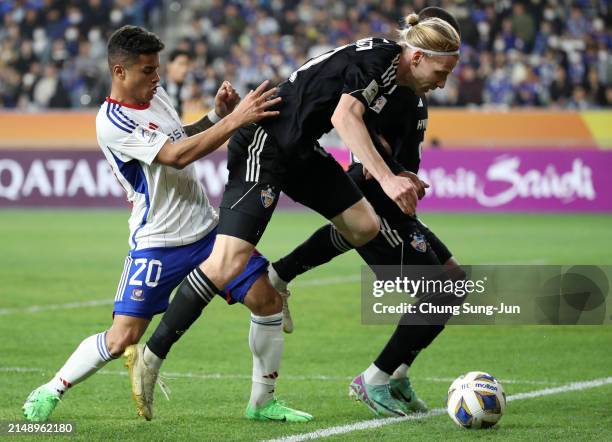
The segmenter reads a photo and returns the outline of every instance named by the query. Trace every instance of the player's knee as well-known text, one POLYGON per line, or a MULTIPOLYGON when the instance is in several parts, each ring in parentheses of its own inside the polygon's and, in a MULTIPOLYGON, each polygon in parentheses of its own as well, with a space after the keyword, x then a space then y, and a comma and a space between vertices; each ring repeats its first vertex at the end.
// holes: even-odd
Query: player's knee
POLYGON ((220 286, 224 286, 239 275, 246 268, 250 254, 239 254, 227 259, 222 259, 212 262, 207 261, 200 267, 208 277, 220 286))
POLYGON ((378 221, 373 217, 364 217, 351 225, 351 229, 345 232, 340 232, 353 246, 358 247, 364 245, 376 237, 380 229, 378 221))
POLYGON ((251 312, 256 315, 261 316, 267 316, 279 313, 282 311, 282 300, 279 294, 275 293, 274 295, 269 295, 256 298, 252 304, 251 312))
POLYGON ((121 330, 112 330, 107 333, 107 348, 111 355, 118 356, 122 355, 126 348, 131 345, 138 343, 140 339, 140 332, 135 329, 128 328, 121 330))
POLYGON ((267 278, 260 278, 251 288, 244 299, 244 303, 250 310, 254 314, 260 316, 267 316, 279 313, 282 311, 282 299, 280 295, 270 284, 267 280, 267 278))

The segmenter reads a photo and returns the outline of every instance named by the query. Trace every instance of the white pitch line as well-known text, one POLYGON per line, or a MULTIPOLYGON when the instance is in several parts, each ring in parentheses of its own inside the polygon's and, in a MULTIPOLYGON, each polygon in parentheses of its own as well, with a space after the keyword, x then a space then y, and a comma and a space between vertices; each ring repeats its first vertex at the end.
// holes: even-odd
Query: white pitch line
MULTIPOLYGON (((396 418, 374 419, 362 421, 350 424, 326 428, 307 433, 298 434, 265 441, 266 442, 298 442, 354 432, 357 431, 375 428, 407 421, 420 420, 443 414, 447 411, 443 408, 437 408, 425 413, 396 418)), ((520 400, 552 395, 574 391, 578 391, 602 386, 612 384, 612 377, 608 377, 582 382, 575 382, 556 387, 516 394, 508 397, 507 401, 520 400)))
POLYGON ((109 305, 113 304, 113 299, 99 299, 101 300, 96 300, 80 302, 76 302, 61 304, 35 305, 23 308, 14 308, 0 309, 0 316, 15 314, 21 314, 36 313, 56 310, 75 309, 91 307, 95 307, 103 305, 109 305))
MULTIPOLYGON (((213 380, 247 380, 251 379, 251 375, 220 373, 204 373, 182 372, 162 372, 162 374, 168 378, 178 378, 213 380)), ((283 374, 280 379, 291 381, 322 381, 343 382, 352 380, 354 376, 334 376, 318 374, 310 375, 287 375, 283 374)), ((51 373, 51 371, 40 368, 18 367, 0 367, 0 372, 13 373, 51 373)), ((541 385, 555 385, 560 383, 556 381, 532 380, 522 380, 500 379, 503 384, 511 384, 528 385, 532 384, 541 385)), ((426 377, 418 379, 424 382, 430 382, 449 383, 455 380, 453 378, 437 377, 426 377)), ((128 371, 116 371, 104 369, 98 374, 116 376, 126 376, 128 371)))
MULTIPOLYGON (((59 304, 35 305, 22 308, 10 308, 0 309, 0 316, 16 314, 29 314, 49 311, 71 309, 75 309, 111 305, 114 303, 113 299, 99 299, 90 301, 74 302, 59 304)), ((304 287, 330 285, 356 282, 360 281, 360 275, 350 275, 343 277, 336 277, 316 279, 309 279, 296 281, 292 286, 297 287, 304 287)))

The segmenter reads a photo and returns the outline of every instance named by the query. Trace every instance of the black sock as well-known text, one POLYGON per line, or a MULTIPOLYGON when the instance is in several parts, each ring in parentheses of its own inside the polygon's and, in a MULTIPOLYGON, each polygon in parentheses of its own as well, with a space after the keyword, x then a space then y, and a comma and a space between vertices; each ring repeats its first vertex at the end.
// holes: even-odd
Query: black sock
POLYGON ((427 347, 444 328, 444 325, 398 325, 395 331, 378 357, 374 362, 378 368, 387 373, 392 374, 403 362, 410 366, 421 350, 427 347))
POLYGON ((200 269, 196 268, 183 280, 161 321, 148 341, 146 345, 153 353, 162 359, 165 359, 172 346, 197 319, 204 308, 219 291, 200 269))
POLYGON ((335 257, 340 255, 352 249, 352 245, 342 237, 332 224, 329 224, 320 228, 309 238, 290 253, 272 264, 277 273, 285 282, 289 282, 299 275, 313 268, 328 262, 335 257))

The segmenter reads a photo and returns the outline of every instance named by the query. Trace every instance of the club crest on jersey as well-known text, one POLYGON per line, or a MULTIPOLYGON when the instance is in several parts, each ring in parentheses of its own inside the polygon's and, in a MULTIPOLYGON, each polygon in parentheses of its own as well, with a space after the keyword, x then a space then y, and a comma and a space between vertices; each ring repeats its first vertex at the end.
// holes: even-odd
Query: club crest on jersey
POLYGON ((134 288, 136 289, 133 289, 130 299, 136 301, 144 301, 144 294, 143 290, 139 288, 134 288))
POLYGON ((411 243, 410 243, 415 250, 422 253, 425 253, 427 249, 427 243, 423 235, 419 234, 413 234, 411 243))
POLYGON ((267 188, 261 191, 261 201, 264 208, 268 208, 274 203, 276 196, 276 195, 270 186, 267 187, 267 188))

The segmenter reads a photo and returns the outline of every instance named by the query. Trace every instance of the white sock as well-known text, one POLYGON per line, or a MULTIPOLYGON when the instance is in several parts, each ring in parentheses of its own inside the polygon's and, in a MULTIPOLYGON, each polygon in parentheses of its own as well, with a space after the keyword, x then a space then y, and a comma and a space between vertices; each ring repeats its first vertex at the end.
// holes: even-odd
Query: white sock
POLYGON ((391 376, 392 379, 402 379, 407 377, 408 365, 406 364, 401 364, 394 372, 391 376))
POLYGON ((380 370, 373 362, 364 373, 364 379, 367 384, 374 385, 381 385, 388 384, 390 379, 390 375, 380 370))
POLYGON ((274 392, 276 380, 279 374, 280 364, 284 346, 284 337, 282 331, 282 312, 277 314, 266 316, 251 315, 251 323, 249 337, 249 346, 253 355, 253 361, 252 388, 251 395, 249 403, 253 406, 260 406, 268 402, 274 398, 274 392))
POLYGON ((144 350, 144 361, 147 366, 155 369, 159 371, 160 368, 164 360, 160 358, 156 355, 145 345, 144 350))
POLYGON ((68 359, 62 368, 57 372, 55 377, 45 386, 61 395, 69 388, 83 381, 106 365, 110 361, 116 358, 109 353, 106 342, 106 337, 107 331, 90 336, 82 341, 80 345, 68 359))

